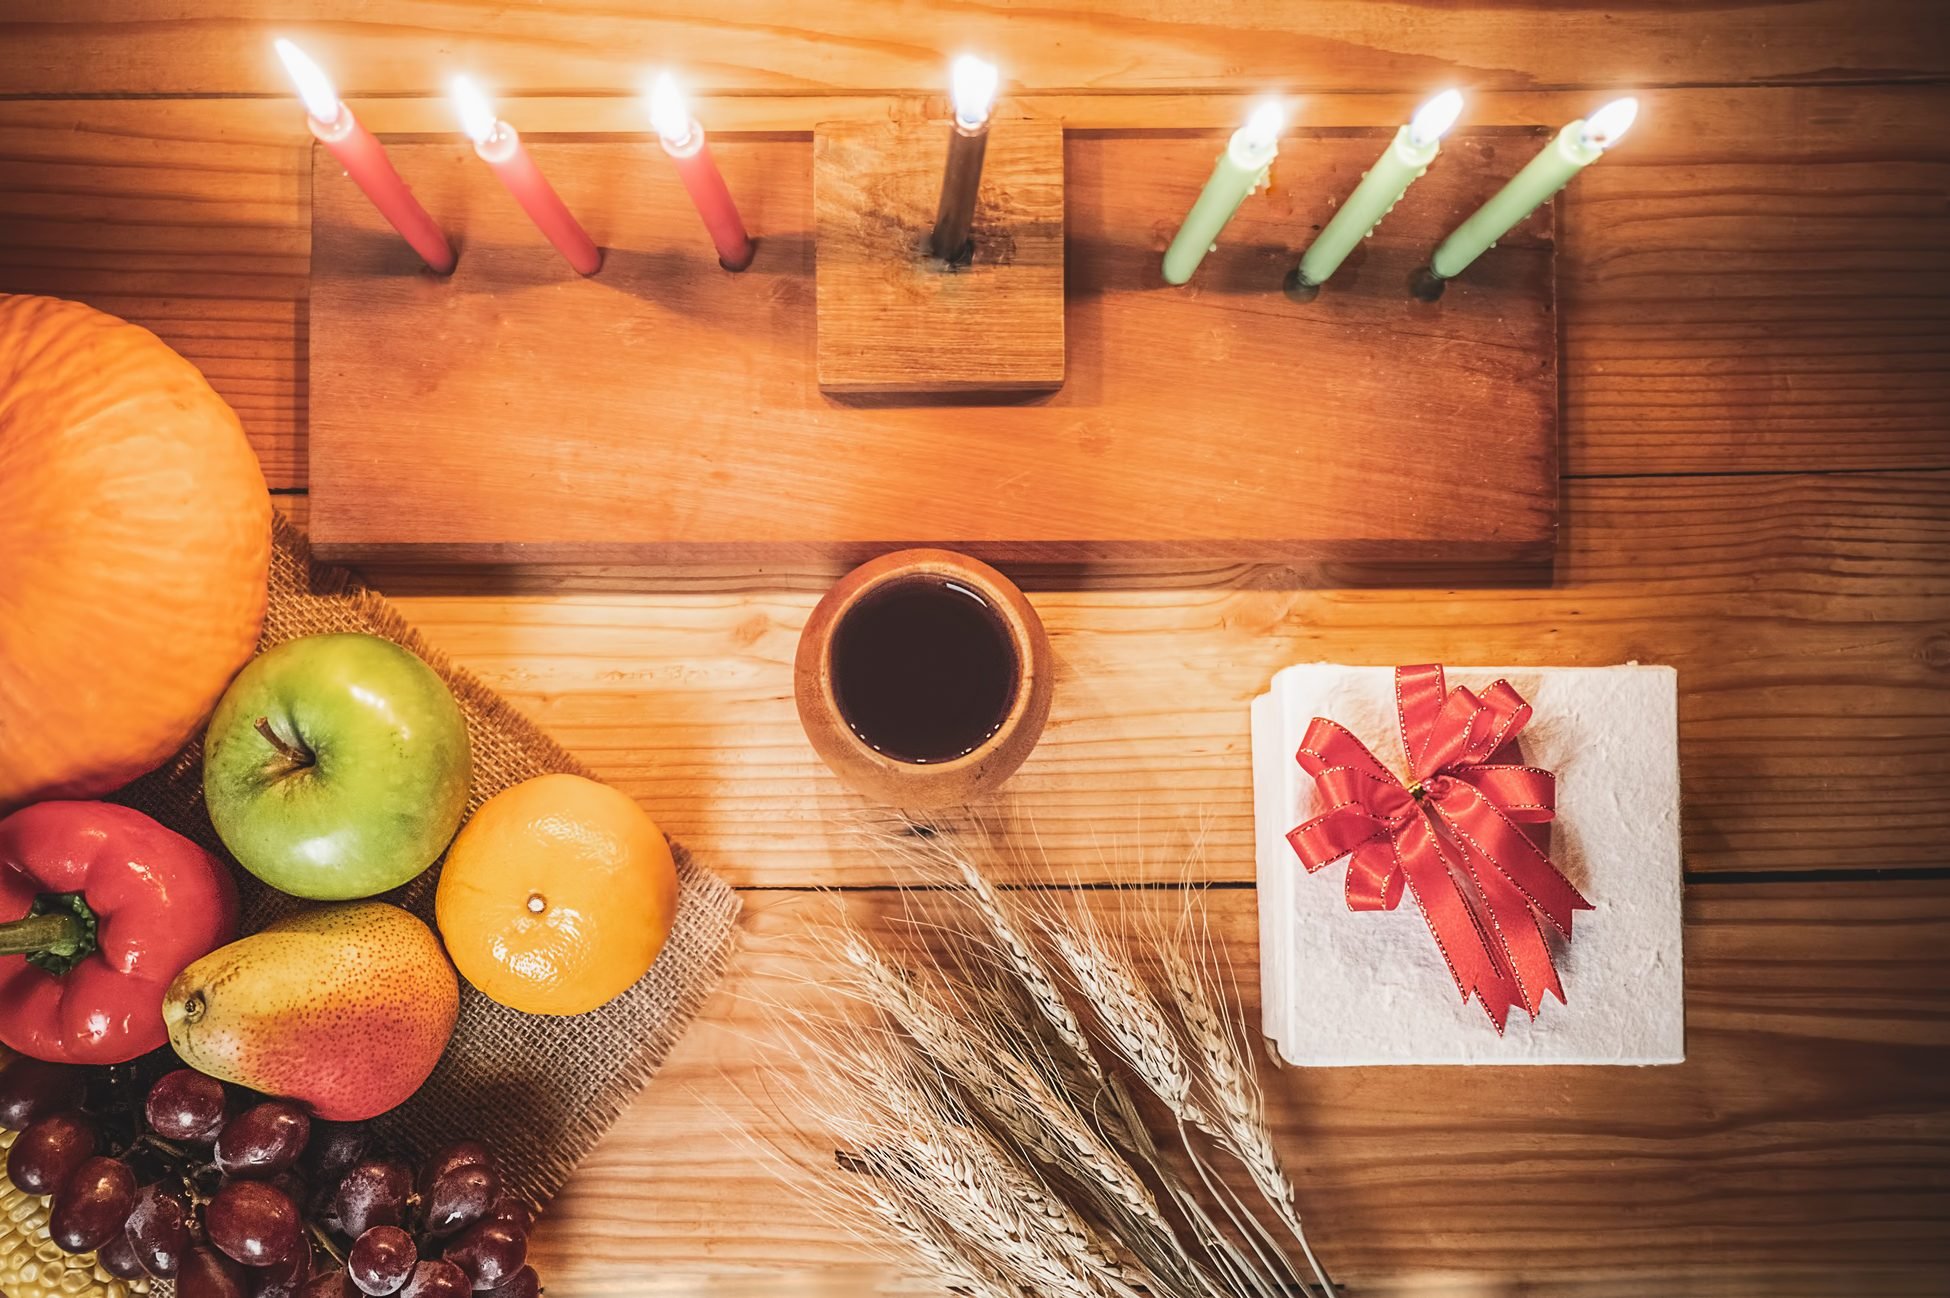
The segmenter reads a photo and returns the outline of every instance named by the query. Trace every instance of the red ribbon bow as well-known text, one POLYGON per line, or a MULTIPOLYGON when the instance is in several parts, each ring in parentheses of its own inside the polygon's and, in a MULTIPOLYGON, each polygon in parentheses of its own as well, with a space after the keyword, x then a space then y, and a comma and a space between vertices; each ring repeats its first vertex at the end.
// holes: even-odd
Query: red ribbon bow
POLYGON ((1511 1006, 1521 1004, 1534 1020, 1547 992, 1565 998, 1538 913, 1568 939, 1575 911, 1593 909, 1520 825, 1548 822, 1554 814, 1554 777, 1549 771, 1521 765, 1516 740, 1533 709, 1507 681, 1498 680, 1480 697, 1462 686, 1448 691, 1440 664, 1396 669, 1397 715, 1412 782, 1405 787, 1355 736, 1329 719, 1313 718, 1296 759, 1314 779, 1327 810, 1291 831, 1287 838, 1310 873, 1347 856, 1345 891, 1350 910, 1394 910, 1407 884, 1465 1000, 1476 994, 1501 1035, 1511 1006))

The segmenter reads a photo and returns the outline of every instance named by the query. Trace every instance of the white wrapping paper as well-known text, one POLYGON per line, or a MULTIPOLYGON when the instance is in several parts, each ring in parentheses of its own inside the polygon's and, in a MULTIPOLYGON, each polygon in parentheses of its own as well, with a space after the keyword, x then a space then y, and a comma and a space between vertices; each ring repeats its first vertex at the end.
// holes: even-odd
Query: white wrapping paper
POLYGON ((1558 802, 1549 855, 1595 908, 1576 915, 1573 939, 1551 938, 1568 1005, 1549 997, 1534 1022, 1517 1006, 1500 1038, 1478 1000, 1463 1002, 1419 911, 1409 897, 1393 912, 1350 912, 1343 897, 1344 861, 1309 876, 1284 836, 1321 809, 1295 754, 1311 718, 1322 715, 1343 724, 1399 775, 1405 766, 1395 715, 1393 668, 1306 664, 1284 669, 1253 706, 1252 719, 1264 1033, 1284 1060, 1299 1065, 1458 1064, 1666 1064, 1684 1058, 1684 1032, 1676 673, 1669 667, 1547 668, 1447 668, 1447 684, 1481 690, 1502 676, 1533 705, 1534 715, 1521 737, 1525 762, 1555 772, 1558 802))

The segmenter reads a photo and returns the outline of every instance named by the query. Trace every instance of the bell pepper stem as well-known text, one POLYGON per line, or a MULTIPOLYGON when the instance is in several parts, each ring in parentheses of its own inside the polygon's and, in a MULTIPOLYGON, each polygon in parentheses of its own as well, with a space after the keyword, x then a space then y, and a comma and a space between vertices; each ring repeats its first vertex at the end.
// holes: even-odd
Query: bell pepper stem
POLYGON ((0 956, 39 954, 43 952, 66 956, 77 954, 85 939, 85 926, 80 917, 72 913, 56 911, 27 917, 6 923, 0 923, 0 956))

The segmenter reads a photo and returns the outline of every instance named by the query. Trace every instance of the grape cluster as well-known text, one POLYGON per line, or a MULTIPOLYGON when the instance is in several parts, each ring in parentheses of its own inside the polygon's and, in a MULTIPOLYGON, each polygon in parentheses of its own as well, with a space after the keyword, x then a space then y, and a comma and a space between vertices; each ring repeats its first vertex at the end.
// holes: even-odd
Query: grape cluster
POLYGON ((6 1159, 6 1176, 27 1193, 52 1196, 49 1230, 56 1244, 70 1253, 94 1252, 101 1267, 121 1279, 173 1278, 180 1298, 535 1298, 542 1290, 526 1259, 530 1214, 521 1201, 502 1192, 500 1172, 489 1148, 476 1141, 455 1142, 416 1169, 378 1150, 363 1125, 314 1121, 294 1103, 240 1094, 191 1069, 168 1072, 154 1082, 119 1138, 110 1119, 116 1098, 97 1071, 21 1058, 0 1069, 0 1126, 19 1133, 6 1159))

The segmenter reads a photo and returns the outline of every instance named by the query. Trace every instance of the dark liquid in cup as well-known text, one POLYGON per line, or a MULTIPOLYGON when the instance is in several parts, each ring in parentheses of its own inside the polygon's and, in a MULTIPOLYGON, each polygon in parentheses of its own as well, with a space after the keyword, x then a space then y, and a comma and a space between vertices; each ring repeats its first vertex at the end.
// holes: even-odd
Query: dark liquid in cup
POLYGON ((856 735, 874 749, 897 760, 923 764, 949 761, 974 751, 994 735, 1014 704, 1021 671, 1014 645, 1000 616, 980 593, 950 579, 922 576, 897 580, 870 592, 847 612, 835 632, 831 650, 834 685, 840 711, 856 735))

